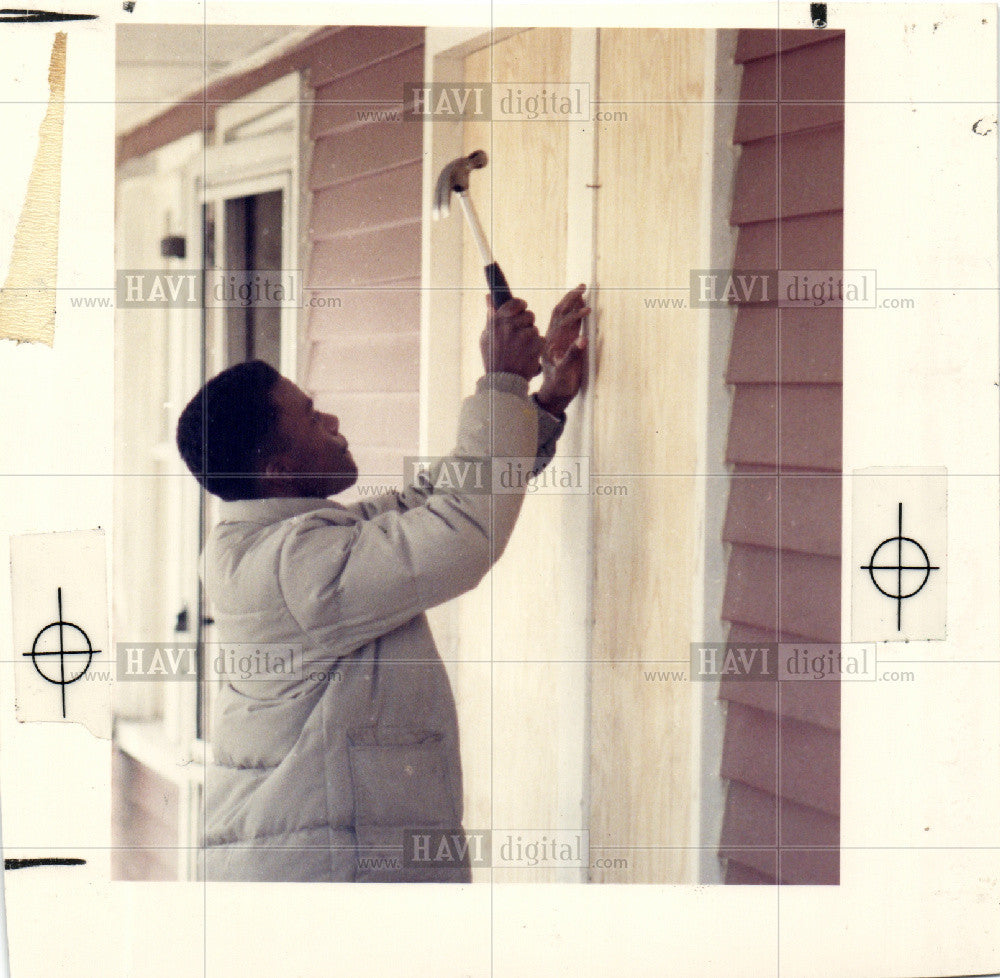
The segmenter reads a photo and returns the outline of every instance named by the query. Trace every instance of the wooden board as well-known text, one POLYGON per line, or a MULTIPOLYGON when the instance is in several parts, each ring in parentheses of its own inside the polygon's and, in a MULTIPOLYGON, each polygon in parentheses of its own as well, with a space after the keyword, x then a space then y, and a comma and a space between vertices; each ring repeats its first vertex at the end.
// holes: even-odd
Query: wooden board
POLYGON ((593 857, 628 856, 628 868, 594 869, 590 879, 601 882, 692 882, 697 861, 692 834, 693 739, 697 716, 695 683, 648 677, 650 671, 686 670, 694 610, 700 479, 695 479, 702 321, 700 309, 672 308, 655 300, 686 298, 690 269, 702 267, 708 209, 704 201, 705 133, 705 59, 711 55, 705 32, 690 30, 601 30, 600 35, 601 109, 627 111, 627 117, 599 124, 598 282, 599 286, 597 371, 594 381, 594 469, 604 483, 625 486, 626 495, 595 495, 595 553, 590 826, 593 857))
MULTIPOLYGON (((585 696, 584 668, 559 663, 568 656, 552 608, 559 599, 562 559, 559 532, 562 506, 585 504, 586 497, 534 494, 527 499, 506 553, 476 591, 462 599, 459 612, 460 656, 488 661, 467 668, 468 680, 457 690, 467 789, 466 825, 500 829, 552 831, 559 823, 559 752, 584 750, 582 743, 559 742, 559 703, 569 682, 585 696)), ((463 153, 484 148, 491 158, 487 170, 472 175, 471 192, 486 233, 516 295, 527 299, 543 332, 553 305, 565 290, 567 125, 560 121, 524 121, 470 122, 465 127, 463 153)), ((569 76, 570 31, 541 29, 523 32, 466 58, 465 80, 495 83, 565 82, 569 76)), ((468 393, 483 370, 478 341, 485 323, 485 282, 479 254, 467 230, 463 243, 462 388, 468 393)), ((554 870, 506 870, 493 872, 494 882, 540 882, 557 878, 554 870)))

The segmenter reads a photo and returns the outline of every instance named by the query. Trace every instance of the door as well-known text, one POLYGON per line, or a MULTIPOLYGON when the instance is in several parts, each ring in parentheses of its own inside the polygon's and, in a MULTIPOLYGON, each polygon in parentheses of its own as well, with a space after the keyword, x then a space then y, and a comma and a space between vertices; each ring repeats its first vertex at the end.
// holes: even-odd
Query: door
POLYGON ((255 293, 261 293, 268 282, 278 282, 282 268, 283 190, 273 190, 224 199, 222 203, 227 277, 224 284, 232 288, 234 301, 226 307, 226 340, 229 364, 260 358, 280 371, 281 363, 281 307, 264 301, 251 301, 255 293), (240 296, 247 296, 247 301, 241 301, 240 296))

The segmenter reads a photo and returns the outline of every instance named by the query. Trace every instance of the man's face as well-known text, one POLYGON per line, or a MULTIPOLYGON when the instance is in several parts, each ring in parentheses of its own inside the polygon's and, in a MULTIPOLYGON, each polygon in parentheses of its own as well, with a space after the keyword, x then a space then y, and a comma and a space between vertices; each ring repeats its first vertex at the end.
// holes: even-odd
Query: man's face
POLYGON ((357 481, 358 468, 349 450, 347 439, 339 433, 338 417, 315 410, 313 400, 288 379, 282 377, 271 391, 271 399, 278 411, 278 432, 282 447, 265 464, 265 491, 267 495, 325 497, 344 491, 357 481))

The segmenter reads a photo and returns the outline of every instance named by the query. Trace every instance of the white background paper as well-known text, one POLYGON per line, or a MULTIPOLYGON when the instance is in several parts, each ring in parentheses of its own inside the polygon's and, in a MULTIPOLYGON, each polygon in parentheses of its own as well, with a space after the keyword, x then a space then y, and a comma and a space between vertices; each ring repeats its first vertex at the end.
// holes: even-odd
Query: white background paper
MULTIPOLYGON (((992 6, 830 4, 830 26, 847 30, 845 268, 877 268, 880 289, 896 288, 919 299, 916 311, 860 310, 844 313, 844 472, 877 465, 944 466, 948 472, 948 641, 906 656, 915 681, 844 684, 842 716, 842 883, 836 887, 525 886, 435 887, 108 883, 109 747, 77 727, 15 724, 9 671, 0 682, 0 780, 6 853, 88 854, 87 867, 6 873, 8 925, 15 975, 124 975, 368 974, 417 976, 632 975, 923 975, 992 972, 1000 963, 1000 630, 998 626, 998 471, 996 137, 973 134, 972 123, 996 113, 996 11, 992 6)), ((54 349, 0 343, 0 518, 5 534, 111 525, 113 371, 111 310, 70 310, 59 303, 54 349)), ((100 22, 68 27, 67 102, 65 140, 59 264, 61 285, 113 287, 114 30, 121 5, 110 4, 100 22)), ((254 21, 262 23, 449 23, 806 28, 809 4, 668 5, 343 5, 155 3, 139 0, 131 20, 254 21)), ((48 99, 44 75, 54 27, 0 30, 0 69, 8 99, 48 99), (35 67, 18 80, 19 57, 35 67)), ((9 182, 25 181, 37 131, 25 114, 24 130, 6 130, 4 143, 31 142, 11 157, 9 182)), ((20 200, 17 189, 4 191, 0 240, 10 237, 20 200)), ((844 634, 849 634, 853 561, 844 560, 844 634)), ((851 493, 844 492, 843 553, 851 554, 851 493)), ((0 619, 9 619, 9 589, 0 587, 0 619)), ((0 655, 8 670, 13 653, 4 631, 0 655)))

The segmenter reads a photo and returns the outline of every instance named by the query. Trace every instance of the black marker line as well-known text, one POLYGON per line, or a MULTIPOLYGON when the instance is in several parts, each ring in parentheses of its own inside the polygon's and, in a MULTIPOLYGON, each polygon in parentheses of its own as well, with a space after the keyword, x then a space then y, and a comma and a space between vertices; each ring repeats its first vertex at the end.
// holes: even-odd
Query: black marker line
POLYGON ((902 559, 903 527, 903 503, 899 501, 898 508, 898 554, 897 563, 899 567, 897 574, 897 631, 901 631, 902 584, 902 559))
POLYGON ((97 14, 71 14, 33 9, 1 8, 0 13, 0 22, 19 23, 37 23, 88 20, 99 19, 97 14))
POLYGON ((65 858, 54 857, 50 858, 4 858, 4 868, 8 870, 14 870, 24 868, 30 868, 38 866, 59 866, 84 865, 87 860, 80 858, 65 858))
POLYGON ((63 628, 64 622, 63 622, 61 586, 57 590, 60 648, 59 652, 60 674, 60 681, 62 708, 62 713, 64 720, 66 717, 65 686, 64 664, 65 666, 64 655, 63 628))

